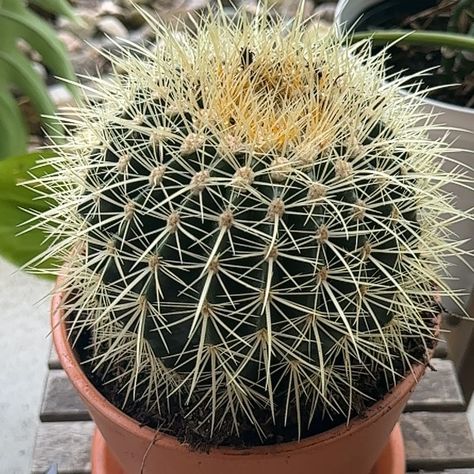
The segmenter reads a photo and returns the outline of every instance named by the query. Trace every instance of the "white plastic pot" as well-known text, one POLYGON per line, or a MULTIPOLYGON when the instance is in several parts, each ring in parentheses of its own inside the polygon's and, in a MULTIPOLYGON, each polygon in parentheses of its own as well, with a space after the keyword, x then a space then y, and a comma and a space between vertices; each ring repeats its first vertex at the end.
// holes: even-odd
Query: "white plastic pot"
MULTIPOLYGON (((451 131, 450 136, 455 148, 463 150, 451 155, 453 159, 464 165, 471 167, 470 173, 472 177, 474 165, 474 110, 429 99, 420 99, 422 106, 431 111, 438 116, 436 120, 438 124, 450 129, 461 129, 451 131)), ((381 3, 385 0, 340 0, 336 8, 335 23, 339 30, 346 30, 351 28, 361 17, 364 11, 376 4, 381 3)), ((460 263, 455 257, 451 262, 450 273, 455 280, 449 283, 452 289, 474 290, 474 273, 465 265, 460 263)), ((457 196, 456 208, 466 210, 474 206, 474 192, 457 186, 448 186, 447 189, 457 196)), ((467 249, 472 249, 474 239, 474 222, 465 220, 464 222, 453 225, 452 229, 456 232, 460 240, 473 239, 463 246, 467 249)), ((443 302, 449 311, 459 314, 459 308, 455 303, 444 299, 443 302)), ((431 133, 434 139, 439 138, 445 132, 435 131, 431 133)), ((446 163, 446 170, 450 169, 453 164, 446 163)), ((474 266, 474 257, 467 260, 474 266)), ((469 295, 463 298, 466 304, 469 295)), ((401 4, 407 0, 399 0, 401 4)))

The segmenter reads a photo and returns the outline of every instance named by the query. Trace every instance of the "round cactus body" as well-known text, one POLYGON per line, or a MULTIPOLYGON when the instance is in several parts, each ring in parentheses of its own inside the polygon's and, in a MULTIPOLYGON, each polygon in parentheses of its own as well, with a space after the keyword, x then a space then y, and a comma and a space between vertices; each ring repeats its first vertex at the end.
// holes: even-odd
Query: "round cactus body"
POLYGON ((198 410, 209 437, 230 426, 235 433, 249 425, 265 439, 261 420, 270 419, 275 426, 293 423, 301 437, 316 419, 357 412, 357 404, 369 400, 371 375, 383 371, 388 389, 415 359, 407 349, 409 339, 427 341, 432 337, 433 297, 448 290, 439 278, 446 249, 452 248, 442 215, 453 212, 440 186, 455 178, 441 171, 443 143, 429 141, 426 135, 431 120, 416 108, 416 99, 399 95, 398 86, 384 84, 383 56, 369 57, 369 43, 346 49, 335 35, 306 30, 298 18, 289 25, 262 14, 252 19, 238 13, 231 19, 219 11, 204 18, 196 32, 178 32, 154 22, 159 40, 156 49, 134 48, 115 61, 117 72, 111 80, 97 80, 96 103, 78 109, 69 124, 75 128, 55 158, 47 161, 56 171, 41 180, 57 203, 43 221, 55 239, 48 254, 63 258, 61 289, 71 334, 88 333, 93 366, 107 382, 120 380, 126 399, 142 403, 152 413, 178 406, 189 415, 198 410))

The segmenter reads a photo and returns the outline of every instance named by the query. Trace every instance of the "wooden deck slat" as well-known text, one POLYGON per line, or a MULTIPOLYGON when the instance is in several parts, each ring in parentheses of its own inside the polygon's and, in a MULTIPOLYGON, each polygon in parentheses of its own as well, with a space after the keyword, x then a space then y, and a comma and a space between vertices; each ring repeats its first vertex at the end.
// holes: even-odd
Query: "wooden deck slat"
POLYGON ((407 461, 407 468, 414 471, 422 469, 432 471, 455 468, 474 468, 474 442, 466 413, 445 413, 417 412, 402 414, 401 425, 405 441, 407 461))
POLYGON ((94 429, 94 423, 89 421, 84 422, 58 422, 40 423, 38 431, 33 456, 32 474, 44 474, 50 466, 54 463, 58 464, 59 473, 64 474, 90 474, 91 467, 90 462, 90 450, 92 434, 94 429))
POLYGON ((90 416, 86 408, 78 394, 67 377, 66 373, 62 370, 50 370, 48 374, 43 400, 40 412, 40 419, 42 422, 63 421, 85 421, 90 420, 90 416))
POLYGON ((452 411, 465 411, 465 401, 458 383, 453 362, 449 360, 437 359, 432 359, 432 365, 435 371, 427 369, 423 378, 417 386, 406 406, 406 411, 439 411, 443 412, 452 411))

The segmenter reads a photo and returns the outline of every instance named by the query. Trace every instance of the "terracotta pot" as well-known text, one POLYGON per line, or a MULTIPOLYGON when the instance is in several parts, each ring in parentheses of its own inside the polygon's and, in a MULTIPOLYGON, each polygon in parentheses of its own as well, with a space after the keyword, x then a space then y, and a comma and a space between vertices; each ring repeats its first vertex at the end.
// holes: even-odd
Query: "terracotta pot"
MULTIPOLYGON (((243 450, 227 448, 214 449, 210 453, 194 452, 171 436, 157 432, 147 427, 143 427, 110 403, 95 389, 82 370, 68 341, 60 307, 61 295, 53 297, 52 308, 53 337, 60 362, 89 410, 111 453, 121 466, 125 474, 259 474, 265 471, 274 474, 369 474, 383 450, 412 390, 425 371, 425 365, 420 364, 413 368, 412 372, 381 400, 372 406, 363 417, 353 419, 350 424, 340 426, 318 435, 306 438, 298 442, 292 442, 269 446, 261 446, 243 450)), ((379 472, 390 473, 390 468, 379 472)))
MULTIPOLYGON (((398 422, 391 434, 387 443, 384 448, 375 465, 370 472, 370 474, 405 474, 405 453, 403 439, 401 429, 398 422)), ((91 452, 92 474, 125 474, 115 457, 111 453, 100 431, 96 429, 94 433, 91 452)))

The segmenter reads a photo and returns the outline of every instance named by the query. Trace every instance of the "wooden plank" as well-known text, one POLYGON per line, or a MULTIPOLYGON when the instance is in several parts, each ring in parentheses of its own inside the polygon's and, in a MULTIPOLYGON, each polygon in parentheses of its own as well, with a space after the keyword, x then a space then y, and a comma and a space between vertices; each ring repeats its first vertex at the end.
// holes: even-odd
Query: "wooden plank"
MULTIPOLYGON (((457 373, 463 394, 468 404, 474 392, 474 378, 472 375, 472 369, 474 362, 474 326, 471 321, 461 319, 461 318, 452 317, 448 319, 449 327, 452 331, 447 334, 450 349, 450 353, 456 367, 457 373)), ((474 286, 471 291, 470 298, 466 310, 470 317, 474 318, 474 286)))
POLYGON ((54 344, 52 344, 48 361, 48 366, 50 370, 55 370, 62 369, 57 353, 55 349, 54 344))
POLYGON ((41 423, 37 433, 36 442, 33 455, 32 474, 44 474, 53 463, 57 463, 60 474, 90 474, 91 467, 90 462, 90 452, 91 440, 94 428, 94 423, 89 421, 87 422, 61 422, 41 423))
POLYGON ((467 417, 465 413, 446 413, 417 412, 402 414, 401 425, 404 436, 407 460, 407 469, 414 471, 422 469, 432 471, 455 468, 474 468, 474 442, 467 417))
MULTIPOLYGON (((465 330, 470 330, 470 336, 468 340, 462 357, 457 365, 457 371, 459 382, 465 398, 469 403, 474 392, 474 378, 472 375, 472 368, 474 364, 474 326, 470 320, 471 326, 465 330)), ((474 287, 473 285, 468 306, 468 314, 472 317, 474 317, 474 287)))
POLYGON ((50 370, 48 376, 45 388, 40 414, 40 419, 42 422, 63 421, 85 421, 90 420, 90 416, 85 406, 63 370, 50 370))
POLYGON ((433 359, 431 363, 435 370, 427 369, 425 374, 416 388, 407 404, 405 411, 441 411, 445 412, 450 411, 465 411, 465 401, 458 383, 453 362, 449 360, 437 359, 433 359))

